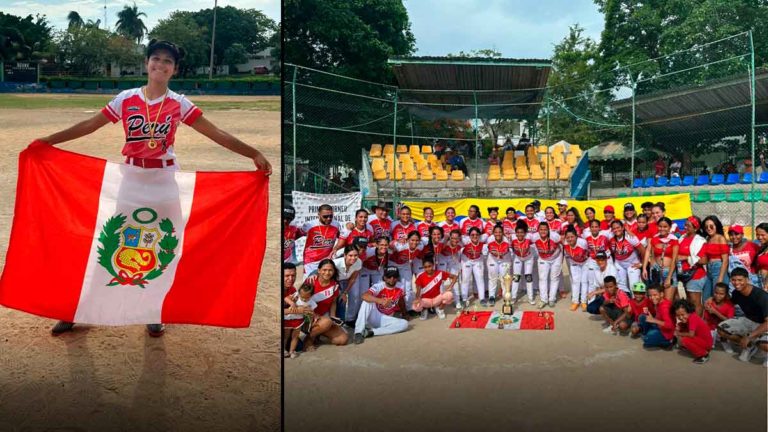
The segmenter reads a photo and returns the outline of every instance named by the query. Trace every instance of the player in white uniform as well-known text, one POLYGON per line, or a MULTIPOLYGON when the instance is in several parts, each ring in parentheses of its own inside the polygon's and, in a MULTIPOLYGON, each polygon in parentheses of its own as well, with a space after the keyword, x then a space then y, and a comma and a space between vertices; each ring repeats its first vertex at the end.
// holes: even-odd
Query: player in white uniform
POLYGON ((492 230, 490 238, 487 241, 483 251, 486 256, 486 263, 488 275, 488 287, 489 303, 492 308, 495 304, 495 300, 499 284, 504 290, 504 277, 510 274, 511 265, 512 263, 511 258, 510 245, 506 240, 504 236, 504 231, 501 221, 492 230))
POLYGON ((374 285, 362 296, 363 302, 357 317, 353 342, 359 345, 366 338, 376 335, 384 335, 402 332, 408 329, 407 312, 404 297, 403 287, 399 283, 399 272, 397 267, 391 266, 384 271, 384 280, 374 285), (405 320, 392 316, 396 311, 400 311, 405 320))

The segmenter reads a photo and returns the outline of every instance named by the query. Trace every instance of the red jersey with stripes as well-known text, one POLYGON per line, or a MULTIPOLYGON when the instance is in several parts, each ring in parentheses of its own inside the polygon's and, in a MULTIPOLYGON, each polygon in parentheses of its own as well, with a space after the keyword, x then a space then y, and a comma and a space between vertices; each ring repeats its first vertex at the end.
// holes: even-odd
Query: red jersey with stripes
POLYGON ((527 236, 521 241, 515 236, 512 240, 510 244, 511 249, 514 255, 524 260, 526 260, 532 257, 532 242, 531 237, 527 236))
POLYGON ((126 140, 121 154, 129 157, 158 159, 175 159, 173 148, 176 132, 180 121, 191 126, 203 112, 184 96, 170 90, 162 97, 149 101, 149 115, 141 87, 122 91, 116 96, 100 111, 114 124, 122 119, 126 140), (154 127, 153 139, 158 145, 152 150, 148 145, 150 141, 150 129, 156 118, 158 123, 154 127), (159 111, 162 104, 162 112, 159 111))
POLYGON ((345 241, 345 244, 349 245, 353 243, 356 238, 363 238, 368 239, 369 243, 373 241, 374 235, 372 231, 366 227, 362 229, 362 230, 356 227, 353 227, 352 230, 343 232, 341 233, 340 238, 345 241))
POLYGON ((755 243, 749 241, 745 241, 743 245, 739 251, 732 247, 731 251, 735 257, 739 259, 750 272, 755 273, 756 271, 755 265, 756 263, 755 256, 756 258, 759 248, 755 243))
POLYGON ((284 228, 283 251, 283 261, 290 260, 293 253, 294 248, 296 239, 300 238, 303 234, 299 228, 299 227, 293 225, 289 225, 284 228))
POLYGON ((535 218, 530 219, 526 217, 522 218, 522 219, 526 224, 528 227, 528 232, 532 234, 537 232, 538 230, 538 226, 539 226, 541 222, 539 219, 535 218))
POLYGON ((479 242, 477 244, 470 242, 462 248, 462 252, 464 259, 472 260, 476 260, 482 258, 483 253, 484 245, 483 243, 479 242))
POLYGON ((511 238, 515 235, 516 220, 504 219, 502 223, 504 229, 504 233, 505 237, 510 238, 511 238))
POLYGON ((305 224, 302 229, 306 236, 306 240, 303 259, 305 264, 317 262, 329 257, 339 235, 340 231, 339 227, 336 221, 332 221, 330 225, 322 225, 318 220, 305 224))
POLYGON ((405 243, 407 239, 408 234, 418 230, 413 222, 404 225, 399 221, 394 223, 391 229, 392 236, 392 240, 401 243, 405 243))
POLYGON ((410 249, 407 244, 394 243, 395 250, 390 255, 390 261, 397 265, 404 265, 408 264, 417 259, 421 259, 422 255, 422 248, 420 244, 415 250, 410 249))
POLYGON ((548 261, 551 261, 560 257, 561 256, 560 237, 558 233, 554 232, 550 232, 549 238, 545 240, 538 234, 534 234, 534 246, 540 259, 548 261))
POLYGON ((640 242, 635 236, 625 232, 625 234, 622 239, 617 239, 614 235, 609 241, 609 247, 611 254, 616 260, 624 262, 625 261, 632 263, 640 262, 638 255, 635 251, 640 242))
POLYGON ((502 260, 508 258, 510 255, 510 244, 506 240, 502 240, 500 243, 495 240, 495 238, 492 238, 487 241, 487 250, 489 255, 498 260, 500 259, 502 260))
POLYGON ((426 244, 423 248, 423 256, 432 255, 436 258, 440 255, 445 245, 444 243, 440 243, 434 244, 430 241, 430 242, 426 244))
POLYGON ((383 269, 388 266, 389 253, 385 253, 384 256, 377 256, 377 247, 368 247, 365 252, 365 258, 360 257, 363 263, 363 268, 372 271, 376 271, 383 272, 383 269))
MULTIPOLYGON (((567 229, 567 228, 572 225, 568 222, 566 221, 561 224, 561 226, 559 232, 562 235, 560 236, 564 235, 567 229)), ((573 225, 578 237, 581 237, 583 234, 583 229, 578 223, 574 223, 573 225)))
POLYGON ((566 260, 572 265, 582 265, 588 260, 589 256, 588 246, 586 240, 581 238, 577 238, 575 247, 568 244, 567 243, 563 245, 563 249, 566 260))
POLYGON ((463 249, 463 246, 460 244, 453 248, 450 244, 446 244, 442 249, 441 254, 444 257, 448 257, 452 259, 454 264, 459 260, 460 260, 463 249))
POLYGON ((591 233, 587 233, 585 239, 587 243, 590 256, 590 258, 595 259, 597 252, 604 252, 609 253, 609 242, 608 237, 602 234, 598 234, 595 238, 591 233))
POLYGON ((653 226, 649 224, 646 229, 642 231, 636 227, 633 233, 641 242, 644 246, 648 246, 648 240, 653 237, 658 233, 657 227, 654 224, 653 226))
POLYGON ((428 237, 429 235, 429 231, 432 227, 437 225, 433 222, 428 222, 422 221, 417 224, 416 228, 418 232, 419 232, 421 237, 428 237))
POLYGON ((370 225, 369 229, 374 233, 374 239, 384 236, 391 237, 392 220, 388 218, 382 220, 377 218, 374 214, 374 216, 369 217, 368 225, 370 225))
POLYGON ((556 218, 552 220, 546 220, 547 223, 550 229, 550 230, 555 232, 560 233, 564 222, 557 218, 556 218))
POLYGON ((666 237, 662 238, 658 234, 651 238, 650 243, 653 253, 656 258, 663 256, 671 258, 673 255, 673 248, 679 244, 677 239, 674 235, 670 234, 666 237))
POLYGON ((450 234, 450 232, 456 229, 460 229, 460 225, 454 220, 452 223, 448 223, 446 220, 438 224, 443 228, 445 237, 448 238, 450 234))
POLYGON ((637 225, 637 219, 635 219, 631 221, 625 219, 623 222, 625 230, 626 230, 636 235, 637 225))
POLYGON ((470 228, 477 228, 482 235, 484 228, 484 222, 481 218, 477 218, 473 220, 469 218, 465 218, 461 223, 461 231, 462 235, 468 236, 470 228))
POLYGON ((394 287, 387 286, 385 282, 381 281, 370 287, 368 291, 372 296, 379 298, 385 298, 391 300, 391 305, 388 307, 378 304, 376 304, 378 310, 385 315, 393 315, 399 308, 398 303, 400 298, 404 297, 404 288, 399 284, 394 287))
POLYGON ((443 282, 449 279, 449 273, 441 270, 435 270, 432 276, 428 275, 425 270, 417 275, 416 279, 416 283, 421 289, 421 298, 432 299, 441 293, 440 287, 443 282))
POLYGON ((485 221, 484 229, 481 231, 485 234, 490 237, 492 236, 493 230, 496 225, 502 222, 498 220, 492 220, 488 219, 490 220, 485 221))
POLYGON ((324 315, 330 311, 331 306, 338 296, 339 294, 339 287, 337 283, 332 281, 329 285, 322 286, 318 277, 314 282, 314 293, 311 298, 317 305, 314 312, 319 315, 324 315))
POLYGON ((605 219, 600 222, 600 229, 603 230, 609 230, 611 224, 615 218, 611 220, 605 220, 605 219))

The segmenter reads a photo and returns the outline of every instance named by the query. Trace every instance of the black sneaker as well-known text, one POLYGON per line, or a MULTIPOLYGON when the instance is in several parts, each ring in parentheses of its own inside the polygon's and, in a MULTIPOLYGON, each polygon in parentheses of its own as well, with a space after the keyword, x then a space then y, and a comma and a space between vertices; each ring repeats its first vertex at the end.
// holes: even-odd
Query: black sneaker
POLYGON ((162 324, 147 324, 147 330, 150 336, 153 337, 158 337, 163 336, 164 332, 164 325, 162 324))
POLYGON ((486 299, 482 299, 480 302, 481 307, 487 307, 488 305, 487 301, 486 299))
POLYGON ((359 333, 355 333, 353 337, 353 343, 357 345, 363 343, 365 338, 363 334, 359 333))
POLYGON ((429 314, 434 315, 438 314, 437 313, 434 307, 428 309, 429 313, 429 314))
POLYGON ((694 358, 693 363, 698 364, 703 364, 709 361, 709 354, 706 355, 701 357, 694 358))
POLYGON ((408 313, 409 316, 412 317, 416 317, 420 315, 420 313, 413 310, 409 310, 408 313))
POLYGON ((52 327, 51 332, 52 336, 57 336, 63 333, 67 332, 72 331, 74 324, 73 322, 59 321, 52 327))
POLYGON ((489 302, 490 307, 494 307, 495 305, 496 300, 495 297, 490 297, 489 302))
POLYGON ((374 335, 373 331, 367 328, 365 328, 362 333, 364 337, 365 338, 369 338, 374 336, 374 335))

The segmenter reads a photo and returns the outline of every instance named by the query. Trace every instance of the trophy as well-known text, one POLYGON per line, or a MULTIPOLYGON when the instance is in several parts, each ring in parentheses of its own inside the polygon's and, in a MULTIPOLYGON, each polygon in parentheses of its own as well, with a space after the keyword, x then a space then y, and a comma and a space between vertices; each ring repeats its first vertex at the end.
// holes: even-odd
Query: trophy
POLYGON ((545 330, 549 330, 551 329, 550 322, 552 314, 553 313, 547 313, 545 316, 545 323, 544 328, 545 330))
POLYGON ((472 321, 476 321, 478 320, 477 315, 477 304, 476 302, 473 306, 473 312, 472 321))
POLYGON ((503 284, 503 298, 502 315, 508 316, 513 314, 512 300, 511 289, 511 277, 508 273, 504 275, 503 284))

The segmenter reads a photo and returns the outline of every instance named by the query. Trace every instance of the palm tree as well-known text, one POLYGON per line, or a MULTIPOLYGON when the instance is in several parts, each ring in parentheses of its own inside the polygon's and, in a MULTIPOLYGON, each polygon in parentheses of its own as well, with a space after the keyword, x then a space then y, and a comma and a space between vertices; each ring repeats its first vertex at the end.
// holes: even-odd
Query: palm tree
POLYGON ((82 18, 77 11, 70 11, 68 15, 67 16, 68 21, 69 21, 68 25, 68 29, 70 30, 74 28, 78 28, 83 26, 84 22, 82 18))
POLYGON ((116 25, 116 29, 117 33, 121 34, 130 39, 135 40, 138 44, 147 32, 147 29, 140 16, 148 16, 143 12, 139 11, 135 3, 134 2, 133 7, 126 6, 117 14, 118 18, 116 25))

